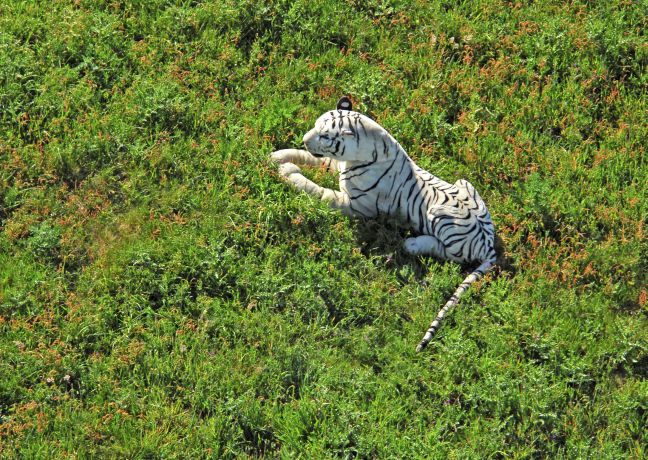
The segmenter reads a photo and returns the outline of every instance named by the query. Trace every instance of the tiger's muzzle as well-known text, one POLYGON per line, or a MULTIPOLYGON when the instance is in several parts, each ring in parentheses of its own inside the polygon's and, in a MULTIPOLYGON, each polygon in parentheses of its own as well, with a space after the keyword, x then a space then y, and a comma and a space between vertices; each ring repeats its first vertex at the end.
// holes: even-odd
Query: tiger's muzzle
POLYGON ((304 144, 306 148, 313 156, 318 157, 323 157, 323 155, 318 152, 319 148, 319 137, 318 130, 314 128, 309 131, 304 135, 303 140, 304 144))

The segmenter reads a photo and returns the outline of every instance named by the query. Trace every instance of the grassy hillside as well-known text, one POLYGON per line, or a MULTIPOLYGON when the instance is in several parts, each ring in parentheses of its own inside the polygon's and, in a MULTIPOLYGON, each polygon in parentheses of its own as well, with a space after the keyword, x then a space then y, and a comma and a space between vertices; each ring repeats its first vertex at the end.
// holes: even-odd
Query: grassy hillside
MULTIPOLYGON (((648 445, 647 164, 648 120, 648 9, 645 2, 369 1, 11 0, 0 2, 0 458, 179 458, 247 456, 321 458, 646 458, 648 445), (272 150, 300 146, 302 136, 342 94, 350 94, 359 109, 385 126, 420 165, 446 180, 469 179, 488 204, 511 263, 489 275, 465 296, 424 354, 413 350, 436 312, 465 275, 466 267, 406 255, 400 247, 407 232, 388 221, 353 221, 283 184, 267 157, 272 150)), ((315 180, 332 186, 336 178, 314 170, 315 180)))

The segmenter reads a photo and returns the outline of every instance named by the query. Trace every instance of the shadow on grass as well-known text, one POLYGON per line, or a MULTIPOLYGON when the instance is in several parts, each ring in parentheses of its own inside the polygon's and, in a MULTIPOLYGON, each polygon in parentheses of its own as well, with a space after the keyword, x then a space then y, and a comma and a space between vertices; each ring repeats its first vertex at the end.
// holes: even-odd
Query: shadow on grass
POLYGON ((406 253, 403 248, 403 242, 410 235, 410 231, 392 218, 385 216, 380 216, 374 219, 353 219, 351 224, 358 244, 364 256, 377 258, 382 261, 385 268, 396 272, 400 281, 407 282, 400 275, 404 268, 408 268, 414 279, 421 282, 428 274, 428 268, 419 257, 412 256, 406 253))
MULTIPOLYGON (((403 248, 403 241, 412 235, 410 231, 392 218, 381 216, 375 219, 356 219, 352 220, 357 243, 366 257, 379 257, 383 259, 385 268, 393 270, 398 274, 406 267, 410 269, 414 279, 419 282, 425 279, 429 271, 427 264, 423 263, 421 257, 408 254, 403 248)), ((506 272, 512 275, 516 272, 513 259, 509 254, 503 240, 496 234, 495 243, 495 249, 498 256, 496 270, 506 272)), ((462 265, 462 272, 469 273, 480 264, 462 265)), ((434 259, 431 255, 425 259, 434 259)), ((448 262, 443 260, 439 262, 448 262)))

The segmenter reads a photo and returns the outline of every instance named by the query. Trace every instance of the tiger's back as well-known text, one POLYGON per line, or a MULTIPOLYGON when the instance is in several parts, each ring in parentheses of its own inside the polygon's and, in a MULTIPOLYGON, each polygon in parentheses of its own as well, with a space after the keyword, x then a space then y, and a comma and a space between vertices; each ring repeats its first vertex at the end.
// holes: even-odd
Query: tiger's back
MULTIPOLYGON (((486 205, 475 189, 468 181, 460 180, 451 184, 418 167, 401 146, 387 131, 383 130, 370 143, 371 158, 366 161, 338 160, 340 190, 349 197, 352 214, 367 217, 375 217, 382 214, 394 216, 420 234, 433 236, 441 241, 445 247, 445 253, 442 258, 462 263, 467 263, 486 260, 494 253, 494 227, 486 205)), ((331 124, 339 127, 358 125, 359 130, 374 122, 354 112, 338 111, 330 114, 331 124)), ((349 154, 338 148, 340 160, 349 154)))

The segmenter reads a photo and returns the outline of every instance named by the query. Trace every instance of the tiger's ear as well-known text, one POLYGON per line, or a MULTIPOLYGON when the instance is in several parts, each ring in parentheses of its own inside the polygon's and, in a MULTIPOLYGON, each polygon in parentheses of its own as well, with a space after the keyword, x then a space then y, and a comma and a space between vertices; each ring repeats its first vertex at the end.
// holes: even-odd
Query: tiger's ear
POLYGON ((351 111, 352 109, 352 103, 350 99, 346 96, 342 96, 337 103, 337 110, 344 110, 351 111))

